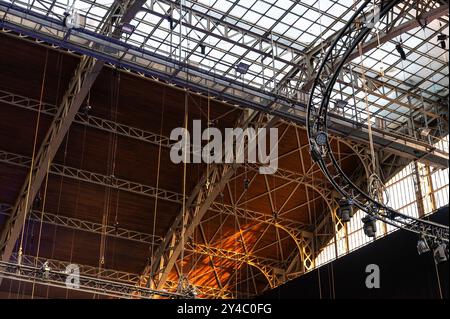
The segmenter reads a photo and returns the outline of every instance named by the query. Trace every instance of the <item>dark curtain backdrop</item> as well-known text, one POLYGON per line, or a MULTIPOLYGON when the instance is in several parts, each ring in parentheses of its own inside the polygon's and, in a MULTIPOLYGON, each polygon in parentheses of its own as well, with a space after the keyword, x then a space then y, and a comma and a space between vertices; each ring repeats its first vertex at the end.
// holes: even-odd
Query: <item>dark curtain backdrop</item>
MULTIPOLYGON (((418 236, 409 232, 400 230, 372 243, 300 277, 284 284, 278 288, 268 291, 258 298, 282 299, 289 298, 321 298, 325 299, 360 298, 424 298, 428 299, 435 298, 449 298, 449 266, 448 261, 436 266, 431 252, 421 255, 417 254, 417 244, 418 236), (367 264, 377 264, 380 269, 380 289, 368 289, 364 283, 368 274, 365 271, 367 264)), ((430 217, 430 220, 449 225, 449 210, 447 206, 440 209, 430 217)))

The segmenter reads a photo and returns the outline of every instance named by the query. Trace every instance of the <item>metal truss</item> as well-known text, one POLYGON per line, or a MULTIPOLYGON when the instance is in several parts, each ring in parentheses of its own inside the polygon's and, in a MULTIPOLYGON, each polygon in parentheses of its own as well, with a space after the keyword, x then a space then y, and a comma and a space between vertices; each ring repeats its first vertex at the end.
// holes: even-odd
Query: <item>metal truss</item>
MULTIPOLYGON (((28 215, 28 219, 38 223, 42 221, 43 223, 80 231, 84 231, 100 235, 104 234, 101 224, 92 222, 36 210, 32 210, 28 215)), ((82 274, 93 277, 117 281, 123 281, 129 283, 143 282, 141 275, 84 265, 78 265, 82 274)), ((155 244, 161 243, 162 238, 158 236, 126 229, 107 226, 106 235, 117 238, 148 244, 153 244, 152 240, 155 238, 155 244)), ((70 264, 69 262, 50 260, 43 257, 39 258, 24 255, 22 258, 22 264, 40 266, 47 260, 51 269, 64 270, 70 264)), ((231 292, 221 289, 213 287, 194 285, 200 294, 210 297, 232 297, 231 292)), ((251 262, 253 267, 266 267, 263 269, 268 269, 274 265, 281 265, 281 262, 273 259, 255 256, 250 256, 251 262)), ((204 254, 205 250, 216 251, 215 247, 202 244, 192 243, 187 245, 186 250, 191 253, 204 254)), ((0 213, 6 216, 10 216, 12 209, 11 205, 0 203, 0 213)), ((170 289, 170 287, 177 287, 177 282, 168 280, 163 288, 169 291, 176 291, 176 289, 170 289)), ((233 255, 236 252, 220 248, 220 251, 227 256, 233 255)), ((12 261, 17 261, 17 254, 13 254, 12 261)), ((213 257, 229 259, 218 254, 213 257)), ((249 260, 239 260, 249 264, 249 260)))
MULTIPOLYGON (((133 286, 139 279, 139 275, 122 271, 100 268, 88 265, 78 264, 75 265, 79 268, 80 275, 113 281, 114 282, 125 283, 133 286)), ((22 264, 25 265, 37 267, 41 269, 45 262, 53 270, 59 272, 64 272, 71 263, 66 261, 62 261, 43 257, 39 257, 27 255, 22 255, 22 264)), ((233 292, 212 287, 200 285, 194 285, 199 297, 200 296, 211 298, 233 298, 234 296, 233 292)), ((172 292, 176 292, 178 287, 178 282, 168 280, 164 291, 172 292)), ((17 263, 18 254, 13 254, 10 261, 17 263)), ((141 298, 141 296, 133 292, 131 298, 141 298)))
POLYGON ((271 288, 272 288, 284 282, 285 278, 283 278, 284 270, 283 270, 285 266, 277 260, 273 260, 268 258, 262 258, 246 253, 223 249, 219 247, 213 247, 205 245, 187 242, 186 246, 188 250, 191 250, 196 253, 200 254, 224 259, 228 259, 233 261, 247 264, 258 269, 264 276, 267 280, 271 288))
MULTIPOLYGON (((51 174, 69 178, 76 180, 114 188, 152 198, 156 198, 156 194, 158 194, 158 199, 172 202, 181 205, 182 201, 183 195, 178 193, 142 184, 121 179, 113 179, 109 176, 66 166, 58 164, 51 164, 49 172, 51 174)), ((238 214, 244 218, 254 218, 259 221, 271 224, 273 223, 273 217, 270 215, 222 203, 216 201, 211 204, 209 210, 219 214, 222 213, 230 215, 238 214)), ((0 162, 7 164, 23 167, 30 167, 31 158, 13 153, 0 150, 0 162)), ((297 221, 285 218, 281 218, 277 221, 284 224, 286 228, 299 229, 303 229, 309 226, 297 221)))
MULTIPOLYGON (((329 124, 327 119, 328 107, 330 100, 331 90, 343 66, 358 44, 366 38, 371 28, 364 21, 364 10, 370 5, 371 1, 367 0, 360 6, 341 32, 339 37, 332 43, 324 58, 322 63, 318 68, 317 74, 311 93, 307 116, 308 124, 308 138, 311 149, 311 154, 325 175, 341 195, 345 198, 352 200, 354 205, 368 214, 373 219, 377 219, 392 226, 420 234, 431 241, 443 241, 448 243, 448 227, 434 223, 410 217, 399 213, 393 209, 384 205, 354 184, 343 171, 333 154, 326 132, 329 124), (323 133, 326 140, 321 142, 316 138, 323 133)), ((380 3, 380 18, 384 17, 394 6, 402 1, 394 0, 387 3, 380 3)))
POLYGON ((150 299, 156 296, 173 299, 187 299, 190 297, 179 293, 161 291, 140 287, 122 282, 114 281, 107 279, 97 278, 80 273, 79 276, 69 272, 65 269, 61 270, 46 269, 41 266, 31 265, 26 265, 20 257, 20 262, 8 262, 0 261, 0 278, 3 278, 36 284, 72 290, 105 296, 119 298, 133 299, 137 298, 150 299), (79 281, 79 287, 75 287, 71 284, 66 283, 71 277, 75 276, 79 281))
MULTIPOLYGON (((97 234, 103 234, 112 237, 133 241, 145 244, 158 244, 162 239, 160 236, 126 229, 109 225, 102 225, 102 224, 76 218, 53 214, 48 212, 44 212, 37 210, 31 210, 27 217, 30 220, 36 222, 42 222, 47 224, 65 227, 71 229, 84 231, 97 234)), ((11 205, 0 203, 0 213, 6 216, 10 216, 13 208, 11 205)))
MULTIPOLYGON (((61 105, 58 109, 51 125, 39 149, 31 161, 31 170, 26 179, 21 190, 13 210, 13 214, 8 220, 0 236, 0 243, 1 261, 8 261, 21 232, 26 216, 45 177, 48 167, 52 161, 74 118, 84 100, 103 66, 104 62, 88 56, 83 56, 62 99, 61 105)), ((109 20, 117 11, 122 13, 120 21, 123 23, 129 23, 139 8, 146 2, 143 0, 134 1, 127 1, 125 5, 116 1, 107 13, 105 19, 109 20)), ((103 24, 100 29, 100 34, 108 35, 110 34, 115 38, 120 32, 120 28, 112 29, 109 24, 103 24)), ((23 253, 20 246, 19 254, 23 253)))
MULTIPOLYGON (((9 21, 2 23, 4 28, 17 31, 23 35, 27 35, 60 47, 64 47, 80 53, 90 55, 123 68, 128 71, 143 76, 149 76, 200 92, 212 94, 247 108, 251 108, 272 114, 300 124, 305 124, 305 105, 306 100, 301 103, 294 99, 290 99, 273 92, 269 93, 238 83, 234 80, 211 74, 189 64, 155 54, 111 38, 100 37, 96 34, 82 29, 72 31, 72 35, 69 39, 84 39, 76 42, 60 41, 54 34, 64 34, 64 29, 56 22, 47 17, 43 18, 39 14, 16 8, 13 4, 3 8, 11 17, 9 21), (26 28, 27 21, 33 25, 41 25, 58 30, 50 36, 47 34, 37 33, 26 28), (99 46, 111 48, 122 59, 118 59, 105 51, 99 52, 96 47, 90 48, 83 46, 83 41, 96 42, 99 46), (236 95, 219 90, 211 89, 212 84, 243 92, 236 95), (199 78, 197 82, 190 80, 186 83, 186 76, 199 78), (184 70, 175 77, 171 76, 176 70, 184 70), (19 24, 15 23, 14 16, 22 18, 19 24)), ((405 156, 414 157, 416 153, 423 157, 422 161, 428 161, 438 166, 445 166, 446 160, 428 146, 418 145, 414 140, 404 142, 404 136, 385 131, 380 132, 380 136, 374 140, 376 145, 387 148, 405 156)), ((367 130, 355 121, 330 114, 336 123, 330 129, 337 134, 345 136, 351 136, 361 141, 366 141, 368 135, 367 130)))

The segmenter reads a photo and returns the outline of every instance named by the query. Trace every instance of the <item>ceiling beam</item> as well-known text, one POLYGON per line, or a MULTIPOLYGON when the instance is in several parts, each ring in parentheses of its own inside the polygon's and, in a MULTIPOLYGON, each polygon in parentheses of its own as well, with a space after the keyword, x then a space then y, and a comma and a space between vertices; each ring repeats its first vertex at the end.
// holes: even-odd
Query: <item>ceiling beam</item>
MULTIPOLYGON (((104 64, 104 62, 88 56, 83 56, 69 84, 68 88, 63 97, 62 102, 46 135, 39 149, 34 155, 31 164, 31 169, 21 189, 14 208, 13 213, 6 223, 0 236, 0 252, 2 261, 8 261, 22 230, 26 216, 33 203, 36 196, 46 175, 48 167, 52 161, 76 115, 104 64)), ((137 11, 145 2, 145 0, 136 0, 124 2, 115 1, 105 16, 105 22, 101 27, 100 34, 110 35, 111 33, 113 37, 119 37, 121 32, 120 23, 129 23, 137 12, 137 11), (112 20, 114 15, 118 10, 123 14, 117 27, 113 30, 112 20)), ((19 249, 19 255, 22 253, 20 244, 19 249)))

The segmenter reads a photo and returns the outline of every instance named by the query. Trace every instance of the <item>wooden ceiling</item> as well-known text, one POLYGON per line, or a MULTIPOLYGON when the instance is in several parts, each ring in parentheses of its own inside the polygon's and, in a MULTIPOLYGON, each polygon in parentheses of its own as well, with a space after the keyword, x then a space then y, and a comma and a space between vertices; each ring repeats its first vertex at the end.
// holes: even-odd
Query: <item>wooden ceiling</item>
MULTIPOLYGON (((183 165, 171 163, 168 148, 138 140, 79 124, 74 123, 56 155, 54 163, 141 184, 183 194, 183 165)), ((67 177, 49 174, 47 191, 43 186, 41 190, 46 212, 107 225, 117 225, 125 229, 164 236, 180 210, 180 204, 160 199, 155 207, 155 198, 67 177)), ((92 107, 91 115, 168 137, 172 129, 183 126, 185 114, 185 95, 184 91, 108 67, 104 67, 90 92, 89 103, 92 107)), ((0 35, 2 50, 0 57, 0 90, 39 100, 42 94, 43 102, 58 105, 78 62, 78 57, 10 36, 0 35)), ((275 210, 290 211, 282 217, 306 224, 314 224, 314 220, 327 212, 326 204, 319 194, 311 189, 275 176, 260 175, 249 169, 241 168, 223 191, 223 203, 230 206, 239 197, 241 208, 272 215, 273 211, 267 191, 269 186, 275 210), (244 183, 245 174, 252 183, 246 192, 244 183)), ((239 233, 239 226, 243 229, 244 239, 255 254, 262 257, 280 260, 288 256, 296 249, 295 244, 286 234, 279 234, 275 226, 256 223, 252 220, 208 211, 202 224, 206 239, 210 245, 244 253, 239 233)), ((25 254, 36 255, 39 246, 39 256, 59 260, 94 266, 99 266, 101 238, 98 234, 45 224, 39 237, 40 222, 28 222, 25 231, 25 254)), ((32 157, 38 112, 0 102, 0 150, 32 157)), ((311 169, 316 171, 312 176, 318 180, 324 178, 310 158, 307 147, 298 148, 307 144, 306 131, 283 123, 279 127, 279 168, 301 174, 311 169)), ((151 245, 107 236, 105 248, 105 263, 102 267, 138 274, 142 271, 149 256, 151 245)), ((13 205, 29 169, 0 162, 0 203, 13 205)), ((231 285, 232 289, 255 292, 248 279, 258 271, 247 265, 230 260, 213 257, 218 274, 225 283, 233 275, 231 282, 243 282, 236 287, 231 285)), ((195 284, 217 287, 208 255, 185 253, 184 269, 190 269, 190 280, 195 284)), ((211 119, 219 119, 212 124, 222 130, 233 126, 242 111, 224 103, 212 100, 209 105, 211 119)), ((204 128, 207 124, 208 99, 191 92, 187 96, 188 120, 201 119, 204 128)), ((187 164, 187 196, 199 180, 207 166, 203 164, 187 164)), ((30 295, 30 285, 21 288, 15 283, 5 280, 0 288, 4 292, 30 295)), ((37 138, 37 148, 52 120, 50 116, 41 114, 37 138)), ((357 165, 356 157, 346 145, 342 144, 339 151, 350 154, 344 162, 344 168, 350 171, 357 165)), ((263 276, 257 274, 255 281, 258 291, 264 289, 268 283, 263 276)), ((50 297, 66 298, 66 291, 51 289, 50 297)), ((194 242, 203 243, 203 239, 198 229, 193 238, 194 242)), ((47 290, 40 289, 36 296, 47 297, 47 290)), ((0 214, 0 224, 2 228, 6 217, 0 214)), ((176 281, 177 276, 174 270, 170 277, 176 281)), ((71 293, 70 297, 85 296, 71 293)))

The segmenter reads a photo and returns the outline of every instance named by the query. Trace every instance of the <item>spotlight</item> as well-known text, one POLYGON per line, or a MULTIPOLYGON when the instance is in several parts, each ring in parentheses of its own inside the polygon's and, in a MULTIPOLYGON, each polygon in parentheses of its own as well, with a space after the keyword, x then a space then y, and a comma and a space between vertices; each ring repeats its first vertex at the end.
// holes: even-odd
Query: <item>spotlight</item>
POLYGON ((342 110, 347 106, 347 102, 345 100, 337 99, 335 101, 335 108, 339 109, 343 109, 342 110))
POLYGON ((49 261, 45 261, 42 266, 41 269, 41 273, 43 277, 43 278, 48 279, 49 277, 49 276, 51 269, 49 265, 49 261))
POLYGON ((349 222, 351 218, 353 215, 353 211, 352 207, 353 205, 353 201, 350 199, 346 199, 344 198, 339 201, 339 207, 337 211, 338 213, 339 218, 344 222, 349 222))
POLYGON ((447 38, 447 35, 440 33, 437 37, 437 39, 442 49, 446 49, 446 42, 445 42, 447 38))
POLYGON ((363 225, 363 229, 366 236, 371 237, 375 237, 376 231, 377 231, 376 226, 376 220, 372 217, 368 215, 362 218, 363 225))
POLYGON ((400 56, 402 60, 406 60, 406 54, 401 44, 402 43, 397 43, 396 45, 396 49, 400 56))
POLYGON ((174 30, 175 26, 173 18, 171 12, 171 8, 169 8, 166 13, 166 18, 169 23, 171 31, 172 30, 174 30))
POLYGON ((245 178, 244 181, 244 188, 246 191, 249 187, 250 182, 249 179, 245 178))
POLYGON ((430 128, 420 128, 419 131, 420 135, 424 137, 426 137, 430 134, 431 130, 430 128))
POLYGON ((429 245, 424 237, 421 237, 418 241, 417 246, 417 250, 419 255, 420 255, 429 251, 430 251, 429 245))
POLYGON ((438 264, 444 262, 448 260, 449 256, 448 244, 442 243, 440 243, 433 251, 434 257, 436 264, 438 264))
POLYGON ((199 44, 200 49, 200 53, 203 55, 207 54, 206 53, 206 46, 203 44, 199 44))
POLYGON ((327 143, 327 134, 325 132, 321 131, 320 131, 316 134, 315 138, 317 145, 321 146, 325 146, 327 143))
POLYGON ((136 27, 128 23, 125 23, 121 25, 121 28, 122 32, 126 33, 127 34, 132 34, 134 32, 135 28, 136 27))
POLYGON ((315 162, 319 162, 322 158, 322 154, 318 148, 317 145, 313 144, 310 150, 311 157, 315 162))
POLYGON ((82 106, 81 112, 86 116, 88 116, 90 112, 92 109, 92 107, 88 104, 86 104, 83 108, 82 106))

